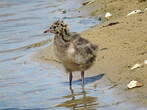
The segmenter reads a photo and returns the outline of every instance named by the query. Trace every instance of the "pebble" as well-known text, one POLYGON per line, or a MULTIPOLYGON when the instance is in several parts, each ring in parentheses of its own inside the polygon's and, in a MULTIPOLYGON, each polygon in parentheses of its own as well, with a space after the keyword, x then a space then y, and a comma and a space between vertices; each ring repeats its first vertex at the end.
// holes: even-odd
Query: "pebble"
POLYGON ((138 81, 132 80, 132 82, 131 80, 127 86, 129 89, 137 87, 142 87, 143 85, 144 84, 138 81))
POLYGON ((142 66, 144 65, 140 64, 136 63, 138 64, 136 64, 130 69, 133 70, 142 66))
POLYGON ((110 19, 111 16, 112 18, 112 14, 109 12, 108 11, 105 15, 105 18, 110 19))
POLYGON ((144 60, 144 64, 147 64, 147 60, 144 60))
POLYGON ((135 10, 131 12, 126 16, 129 16, 135 14, 142 13, 142 11, 140 10, 135 10))

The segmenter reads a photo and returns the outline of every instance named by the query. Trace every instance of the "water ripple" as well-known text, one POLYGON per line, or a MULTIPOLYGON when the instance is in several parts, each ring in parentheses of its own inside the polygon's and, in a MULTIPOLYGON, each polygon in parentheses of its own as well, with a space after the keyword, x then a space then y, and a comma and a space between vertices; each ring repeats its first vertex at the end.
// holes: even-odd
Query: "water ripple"
POLYGON ((51 43, 51 39, 50 39, 43 41, 31 44, 26 46, 13 49, 5 50, 0 51, 0 53, 6 53, 18 51, 23 50, 29 49, 33 48, 40 47, 49 43, 50 41, 51 43))
POLYGON ((22 21, 26 20, 24 21, 29 20, 39 19, 39 17, 23 17, 21 18, 16 18, 12 19, 11 17, 11 19, 1 20, 0 22, 11 22, 14 21, 12 22, 16 21, 19 22, 17 21, 22 21))

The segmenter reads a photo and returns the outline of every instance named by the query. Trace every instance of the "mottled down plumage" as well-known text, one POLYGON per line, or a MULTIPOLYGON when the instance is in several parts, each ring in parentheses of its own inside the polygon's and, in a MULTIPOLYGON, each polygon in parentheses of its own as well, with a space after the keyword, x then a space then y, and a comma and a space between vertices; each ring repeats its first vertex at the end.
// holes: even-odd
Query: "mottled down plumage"
POLYGON ((50 29, 46 30, 45 33, 48 32, 54 33, 55 34, 54 41, 54 46, 55 54, 62 63, 67 71, 70 73, 70 84, 71 86, 72 76, 72 72, 75 71, 81 71, 81 75, 83 79, 82 80, 84 86, 84 71, 91 67, 93 64, 96 58, 96 54, 97 52, 98 46, 91 43, 87 40, 81 37, 80 34, 79 34, 75 32, 69 32, 69 31, 66 24, 65 25, 63 21, 57 21, 51 25, 50 29))
POLYGON ((96 58, 96 54, 97 46, 90 43, 88 40, 81 38, 79 34, 75 33, 71 33, 67 36, 65 37, 67 37, 71 36, 70 37, 66 43, 61 37, 61 39, 56 36, 54 40, 55 53, 57 56, 62 62, 66 70, 70 72, 75 71, 83 71, 89 68, 94 62, 96 58))

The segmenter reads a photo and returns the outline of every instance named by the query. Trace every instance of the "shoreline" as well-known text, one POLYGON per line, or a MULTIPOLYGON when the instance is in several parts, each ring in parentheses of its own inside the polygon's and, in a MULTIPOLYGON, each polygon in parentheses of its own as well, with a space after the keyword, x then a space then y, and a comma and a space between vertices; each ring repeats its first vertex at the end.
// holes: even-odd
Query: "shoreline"
MULTIPOLYGON (((147 105, 146 93, 147 89, 147 84, 146 86, 147 80, 146 76, 147 72, 147 65, 144 65, 143 67, 132 70, 130 70, 131 67, 137 63, 141 63, 145 60, 147 60, 147 30, 146 32, 147 26, 147 11, 144 11, 143 13, 131 15, 132 16, 127 16, 127 14, 134 10, 139 9, 143 10, 143 9, 147 8, 147 1, 135 0, 125 0, 121 1, 117 0, 108 0, 102 5, 104 6, 100 8, 96 8, 96 4, 100 3, 100 0, 95 0, 97 1, 91 4, 87 5, 86 5, 79 9, 83 14, 82 10, 83 11, 89 7, 95 7, 95 8, 88 13, 89 14, 93 16, 97 16, 98 15, 103 17, 105 13, 103 12, 111 12, 112 14, 112 18, 99 26, 96 26, 83 32, 81 32, 81 36, 96 44, 100 47, 100 51, 99 49, 98 54, 97 60, 94 66, 87 71, 86 72, 86 77, 89 76, 97 75, 98 74, 105 73, 105 78, 94 83, 93 86, 97 87, 101 85, 109 85, 109 84, 113 85, 113 83, 118 85, 111 89, 117 89, 117 93, 119 97, 123 97, 122 100, 127 100, 126 104, 132 102, 141 105, 147 105), (127 85, 130 80, 138 80, 142 82, 143 82, 144 86, 139 88, 135 88, 131 90, 126 89, 127 85), (109 23, 112 23, 117 21, 119 23, 111 26, 109 26, 109 23)), ((52 51, 52 46, 51 46, 41 50, 40 52, 35 55, 42 62, 46 61, 49 62, 53 59, 56 60, 52 51)), ((75 79, 79 79, 78 75, 75 79)), ((131 108, 131 109, 136 107, 135 106, 131 108)))

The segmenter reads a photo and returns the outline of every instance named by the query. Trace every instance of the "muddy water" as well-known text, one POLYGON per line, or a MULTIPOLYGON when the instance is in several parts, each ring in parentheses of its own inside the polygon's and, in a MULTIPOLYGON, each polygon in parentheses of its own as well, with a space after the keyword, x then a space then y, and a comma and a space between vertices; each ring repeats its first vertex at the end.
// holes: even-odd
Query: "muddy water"
POLYGON ((73 88, 69 88, 67 81, 67 77, 65 76, 64 71, 62 71, 52 64, 48 64, 37 62, 31 60, 31 55, 35 52, 39 51, 39 49, 44 48, 50 45, 50 39, 52 39, 52 35, 47 35, 43 34, 44 29, 46 29, 50 23, 58 19, 63 19, 69 24, 73 31, 80 32, 91 27, 92 26, 99 23, 99 21, 93 18, 87 17, 81 17, 80 13, 75 9, 80 7, 81 1, 77 0, 72 1, 68 0, 30 0, 1 0, 0 3, 0 109, 18 110, 19 109, 45 110, 47 109, 54 110, 69 110, 76 109, 89 110, 104 109, 110 106, 108 104, 117 104, 118 100, 115 103, 115 96, 112 95, 112 90, 104 92, 105 88, 94 89, 87 85, 93 82, 102 78, 104 74, 102 74, 92 77, 86 79, 87 84, 85 90, 81 89, 80 80, 75 80, 73 88), (66 13, 63 12, 66 10, 66 13))

